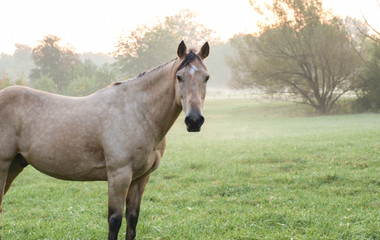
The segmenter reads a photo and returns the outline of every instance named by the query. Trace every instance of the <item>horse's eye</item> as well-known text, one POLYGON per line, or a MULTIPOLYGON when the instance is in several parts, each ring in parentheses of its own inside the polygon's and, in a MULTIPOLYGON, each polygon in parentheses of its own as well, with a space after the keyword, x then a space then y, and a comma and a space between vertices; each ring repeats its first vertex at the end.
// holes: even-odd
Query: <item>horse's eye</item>
POLYGON ((210 76, 206 76, 205 79, 206 82, 209 80, 210 76))
POLYGON ((176 78, 177 76, 177 80, 182 82, 183 80, 181 76, 177 75, 176 78))

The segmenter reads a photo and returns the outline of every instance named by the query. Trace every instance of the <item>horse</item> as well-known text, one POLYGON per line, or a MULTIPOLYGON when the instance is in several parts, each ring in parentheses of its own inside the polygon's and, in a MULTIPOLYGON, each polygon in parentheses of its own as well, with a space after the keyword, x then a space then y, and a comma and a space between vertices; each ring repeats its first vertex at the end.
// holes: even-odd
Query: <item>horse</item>
POLYGON ((127 225, 126 240, 135 239, 142 195, 152 172, 158 168, 166 146, 166 134, 183 110, 185 117, 185 124, 188 132, 199 132, 205 120, 202 112, 206 91, 206 84, 210 76, 203 60, 209 56, 209 43, 205 43, 198 52, 188 49, 182 40, 177 49, 177 58, 149 71, 145 72, 130 80, 118 82, 85 97, 72 97, 53 94, 21 86, 11 86, 0 91, 0 212, 2 211, 1 204, 4 196, 14 180, 28 164, 43 173, 59 179, 77 181, 108 181, 108 240, 117 239, 123 218, 124 207, 127 225))

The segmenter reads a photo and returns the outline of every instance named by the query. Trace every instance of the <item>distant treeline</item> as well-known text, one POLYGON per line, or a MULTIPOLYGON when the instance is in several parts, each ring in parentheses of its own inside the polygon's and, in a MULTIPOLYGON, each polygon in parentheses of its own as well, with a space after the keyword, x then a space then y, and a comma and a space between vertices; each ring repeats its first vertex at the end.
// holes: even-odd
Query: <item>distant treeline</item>
POLYGON ((230 75, 230 71, 224 59, 227 54, 232 54, 232 49, 228 43, 223 43, 213 36, 213 31, 194 21, 195 13, 185 10, 176 15, 168 17, 151 28, 142 25, 129 35, 120 37, 115 52, 107 54, 103 53, 92 53, 78 54, 72 47, 60 46, 60 37, 52 35, 45 36, 35 48, 21 44, 16 44, 16 51, 11 55, 1 53, 0 58, 0 89, 13 84, 27 85, 38 89, 60 94, 76 96, 82 96, 90 94, 116 81, 126 80, 168 61, 176 57, 176 48, 181 40, 185 40, 186 44, 195 48, 207 41, 211 42, 211 55, 207 62, 212 79, 209 83, 210 88, 227 88, 227 83, 230 75))
POLYGON ((91 53, 77 54, 59 46, 59 38, 55 36, 46 36, 37 48, 33 49, 29 46, 20 44, 16 44, 16 51, 11 55, 2 53, 0 56, 0 89, 12 85, 27 85, 39 89, 56 93, 79 96, 88 94, 106 85, 115 80, 116 75, 112 69, 111 64, 116 61, 107 54, 99 53, 91 53))

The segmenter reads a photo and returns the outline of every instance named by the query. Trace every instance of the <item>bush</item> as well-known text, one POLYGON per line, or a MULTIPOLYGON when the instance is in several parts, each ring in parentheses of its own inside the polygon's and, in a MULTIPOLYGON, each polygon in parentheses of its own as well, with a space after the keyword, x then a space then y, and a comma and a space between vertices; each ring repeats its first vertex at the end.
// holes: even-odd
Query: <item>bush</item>
POLYGON ((354 103, 356 100, 352 98, 341 98, 336 102, 330 112, 330 114, 350 114, 354 112, 355 112, 353 107, 354 103))

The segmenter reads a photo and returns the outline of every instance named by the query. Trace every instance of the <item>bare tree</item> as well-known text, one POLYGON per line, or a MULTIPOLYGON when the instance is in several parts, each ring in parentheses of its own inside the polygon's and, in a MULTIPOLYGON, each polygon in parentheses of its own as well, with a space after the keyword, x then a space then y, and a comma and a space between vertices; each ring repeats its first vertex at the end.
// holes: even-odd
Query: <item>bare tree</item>
POLYGON ((340 97, 350 89, 350 83, 361 64, 360 58, 354 50, 347 32, 338 19, 323 10, 321 2, 317 0, 276 0, 271 8, 276 20, 269 24, 261 25, 261 34, 238 36, 232 39, 232 44, 238 51, 237 56, 229 60, 233 76, 231 84, 237 88, 258 88, 268 93, 285 93, 292 96, 291 100, 304 103, 312 106, 321 114, 328 113, 340 97))
MULTIPOLYGON (((367 32, 363 32, 360 27, 357 27, 360 32, 365 36, 370 39, 380 44, 380 32, 371 25, 368 21, 364 14, 362 12, 362 17, 366 25, 367 26, 373 31, 373 35, 372 36, 367 32)), ((378 0, 376 0, 379 7, 380 9, 380 1, 378 0)))

